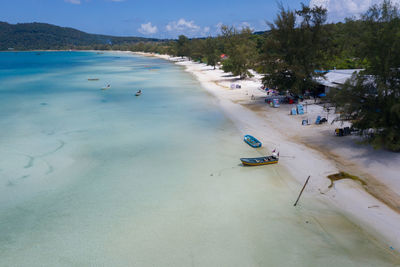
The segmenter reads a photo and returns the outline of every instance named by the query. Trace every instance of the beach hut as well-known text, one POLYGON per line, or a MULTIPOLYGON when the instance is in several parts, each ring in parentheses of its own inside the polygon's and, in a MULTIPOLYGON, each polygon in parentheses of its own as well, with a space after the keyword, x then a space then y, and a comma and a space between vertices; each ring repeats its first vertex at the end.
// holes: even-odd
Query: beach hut
POLYGON ((320 72, 316 71, 318 73, 324 73, 324 75, 318 77, 314 80, 321 86, 321 91, 320 89, 319 94, 323 93, 327 95, 332 88, 336 88, 342 86, 347 80, 351 79, 353 74, 358 73, 363 70, 361 69, 343 69, 339 70, 333 69, 335 70, 324 71, 320 72))

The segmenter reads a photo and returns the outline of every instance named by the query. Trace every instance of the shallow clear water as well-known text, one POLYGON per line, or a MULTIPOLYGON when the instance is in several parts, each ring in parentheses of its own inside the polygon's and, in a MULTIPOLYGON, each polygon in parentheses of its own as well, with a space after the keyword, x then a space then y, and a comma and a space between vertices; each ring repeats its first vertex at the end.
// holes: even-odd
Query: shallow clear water
POLYGON ((349 221, 324 204, 303 196, 301 206, 295 209, 292 205, 301 186, 289 178, 279 166, 252 168, 240 167, 238 158, 242 156, 257 156, 258 152, 243 143, 241 135, 219 109, 215 100, 203 90, 193 78, 179 67, 162 60, 115 53, 98 54, 89 52, 49 52, 40 54, 30 53, 0 53, 0 266, 394 266, 398 260, 349 221), (143 95, 138 97, 133 96, 137 89, 142 89, 143 95), (107 84, 111 84, 110 90, 99 90, 107 84), (100 81, 87 81, 98 77, 100 81))

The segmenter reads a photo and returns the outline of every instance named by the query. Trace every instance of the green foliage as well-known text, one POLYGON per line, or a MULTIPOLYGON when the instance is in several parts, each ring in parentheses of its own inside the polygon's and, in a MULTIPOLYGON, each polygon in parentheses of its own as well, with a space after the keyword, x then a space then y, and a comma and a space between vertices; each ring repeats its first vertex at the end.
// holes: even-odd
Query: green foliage
POLYGON ((205 40, 201 39, 192 39, 189 46, 191 47, 191 59, 197 62, 202 62, 202 60, 204 56, 204 46, 205 40))
POLYGON ((25 23, 12 25, 4 22, 0 22, 0 50, 6 50, 9 48, 14 48, 15 50, 54 49, 75 49, 79 48, 88 49, 111 49, 112 44, 113 45, 133 44, 139 42, 155 42, 161 40, 136 37, 115 37, 111 36, 90 34, 70 28, 60 27, 43 23, 25 23))
POLYGON ((295 94, 302 94, 307 90, 314 90, 317 86, 315 79, 317 75, 314 70, 322 68, 328 43, 323 26, 326 20, 326 10, 319 7, 310 8, 302 3, 302 9, 297 11, 286 10, 280 5, 280 12, 274 22, 269 24, 271 30, 266 40, 262 57, 263 64, 267 73, 263 80, 266 86, 276 88, 281 91, 288 90, 295 94), (300 19, 299 23, 296 21, 296 17, 300 19))
POLYGON ((383 147, 395 151, 400 151, 400 63, 400 56, 398 52, 400 48, 400 14, 396 7, 392 6, 389 1, 384 1, 382 5, 378 6, 376 5, 370 8, 363 17, 366 26, 362 38, 363 44, 360 48, 360 55, 367 60, 368 64, 367 68, 359 74, 354 76, 353 81, 347 83, 339 90, 333 91, 331 97, 342 112, 342 119, 352 121, 354 126, 365 132, 369 132, 368 139, 375 147, 383 147))
POLYGON ((340 69, 356 69, 365 68, 367 65, 367 61, 363 59, 360 53, 360 49, 363 44, 361 38, 366 26, 364 22, 360 20, 346 19, 346 23, 340 23, 324 25, 324 29, 329 42, 329 46, 325 55, 325 61, 323 67, 326 69, 331 69, 335 68, 340 69))
POLYGON ((191 54, 191 47, 189 44, 189 40, 186 36, 182 35, 181 34, 176 42, 176 46, 177 56, 184 57, 182 56, 186 56, 190 58, 191 54))
POLYGON ((252 75, 249 71, 254 65, 255 60, 257 55, 256 48, 254 41, 250 37, 252 36, 252 32, 249 28, 245 28, 239 31, 232 27, 222 26, 222 36, 228 59, 223 61, 223 70, 227 72, 231 72, 235 76, 240 76, 240 78, 252 77, 252 75))
POLYGON ((209 37, 210 38, 207 38, 204 44, 204 55, 207 61, 207 65, 213 66, 215 69, 215 67, 218 62, 219 58, 219 54, 217 48, 217 39, 209 37))

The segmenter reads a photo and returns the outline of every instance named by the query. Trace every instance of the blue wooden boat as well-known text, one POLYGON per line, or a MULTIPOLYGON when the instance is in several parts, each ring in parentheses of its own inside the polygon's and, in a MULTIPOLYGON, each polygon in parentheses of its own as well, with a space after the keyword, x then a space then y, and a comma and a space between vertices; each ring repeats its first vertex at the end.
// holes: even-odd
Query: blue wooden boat
POLYGON ((245 135, 244 138, 244 142, 245 142, 251 146, 252 147, 257 148, 262 146, 262 143, 254 137, 250 135, 245 135))
POLYGON ((273 155, 264 157, 250 158, 240 158, 241 161, 243 165, 252 166, 256 166, 265 165, 274 164, 278 163, 280 157, 274 154, 273 155))

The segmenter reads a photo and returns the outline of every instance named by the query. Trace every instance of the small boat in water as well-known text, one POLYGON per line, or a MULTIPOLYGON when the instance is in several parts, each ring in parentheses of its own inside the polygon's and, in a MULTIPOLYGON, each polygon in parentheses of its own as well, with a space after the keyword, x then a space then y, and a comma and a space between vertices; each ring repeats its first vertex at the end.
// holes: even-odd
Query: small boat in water
POLYGON ((135 95, 136 96, 140 96, 142 93, 142 91, 140 90, 138 90, 135 95))
POLYGON ((243 165, 251 166, 255 166, 264 165, 274 164, 278 163, 279 159, 279 156, 275 155, 274 156, 274 152, 273 155, 269 156, 253 158, 240 158, 241 161, 243 165))
POLYGON ((88 81, 97 81, 100 79, 98 78, 88 78, 88 81))
POLYGON ((250 135, 245 135, 244 138, 244 142, 245 142, 251 146, 251 147, 256 148, 261 147, 262 145, 262 143, 254 137, 250 135))
POLYGON ((274 164, 278 163, 279 159, 279 153, 274 152, 277 151, 274 149, 272 153, 272 155, 263 157, 251 158, 240 158, 241 161, 243 165, 251 166, 255 166, 264 165, 274 164))
POLYGON ((109 84, 105 87, 101 88, 101 90, 107 90, 111 88, 111 85, 109 84))

